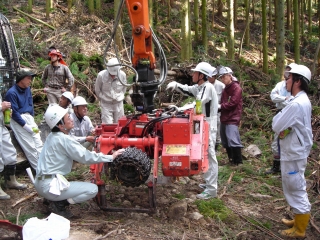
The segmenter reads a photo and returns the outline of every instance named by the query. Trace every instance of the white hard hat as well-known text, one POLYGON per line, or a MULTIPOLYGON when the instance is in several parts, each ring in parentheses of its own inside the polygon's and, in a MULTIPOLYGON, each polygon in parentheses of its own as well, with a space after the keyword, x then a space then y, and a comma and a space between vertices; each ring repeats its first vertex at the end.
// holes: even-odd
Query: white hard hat
POLYGON ((66 91, 61 95, 63 96, 70 100, 70 102, 72 102, 74 98, 73 94, 71 92, 67 91, 66 91))
POLYGON ((118 70, 120 67, 120 65, 114 66, 113 65, 119 64, 119 62, 117 58, 112 58, 108 60, 107 64, 107 68, 108 72, 112 75, 117 75, 118 70))
POLYGON ((212 67, 209 63, 205 62, 199 62, 201 63, 197 64, 196 68, 192 69, 191 70, 191 71, 195 71, 200 72, 209 77, 211 77, 211 67, 212 67))
POLYGON ((75 106, 86 105, 88 104, 84 98, 80 96, 78 96, 74 98, 72 102, 72 105, 75 106))
POLYGON ((291 63, 287 65, 286 64, 286 68, 290 68, 290 69, 294 66, 298 64, 295 63, 291 63))
POLYGON ((224 75, 227 74, 232 74, 232 70, 230 68, 223 66, 219 66, 218 69, 219 78, 224 75))
POLYGON ((303 65, 299 65, 297 64, 293 66, 292 66, 291 70, 287 72, 297 74, 303 76, 303 77, 308 84, 310 84, 311 80, 311 72, 309 68, 303 65))
POLYGON ((51 128, 49 129, 53 129, 57 124, 64 116, 67 112, 68 114, 68 109, 65 109, 57 105, 52 105, 54 106, 49 107, 45 113, 45 120, 48 125, 51 128))
POLYGON ((210 73, 211 77, 216 76, 218 73, 217 69, 215 67, 211 66, 211 72, 210 73))
POLYGON ((229 67, 224 67, 226 68, 228 73, 233 74, 233 72, 231 68, 229 67))

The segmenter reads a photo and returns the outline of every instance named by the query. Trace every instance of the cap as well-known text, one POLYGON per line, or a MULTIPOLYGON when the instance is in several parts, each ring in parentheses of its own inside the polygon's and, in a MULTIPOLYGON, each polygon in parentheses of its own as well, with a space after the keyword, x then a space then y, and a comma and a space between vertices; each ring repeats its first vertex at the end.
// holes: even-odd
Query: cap
POLYGON ((28 70, 21 70, 17 72, 16 75, 16 83, 20 82, 22 79, 28 76, 30 76, 34 77, 36 74, 28 70))

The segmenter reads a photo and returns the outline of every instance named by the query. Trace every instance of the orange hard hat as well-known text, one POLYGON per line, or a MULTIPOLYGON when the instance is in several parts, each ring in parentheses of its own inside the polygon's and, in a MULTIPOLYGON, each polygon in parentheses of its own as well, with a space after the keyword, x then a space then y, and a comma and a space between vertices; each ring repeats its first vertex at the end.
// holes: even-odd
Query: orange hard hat
POLYGON ((60 51, 58 50, 54 50, 56 49, 53 50, 49 52, 49 56, 56 55, 61 58, 62 58, 62 55, 60 51))

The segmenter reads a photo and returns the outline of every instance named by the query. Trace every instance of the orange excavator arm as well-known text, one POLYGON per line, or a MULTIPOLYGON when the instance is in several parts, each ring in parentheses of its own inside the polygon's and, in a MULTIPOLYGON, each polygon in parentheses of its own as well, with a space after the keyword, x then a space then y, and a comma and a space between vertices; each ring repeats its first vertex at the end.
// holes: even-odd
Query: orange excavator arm
POLYGON ((132 33, 134 44, 134 54, 132 60, 133 67, 137 67, 141 61, 147 61, 151 64, 149 65, 150 69, 154 69, 156 60, 154 55, 152 51, 152 33, 149 24, 149 15, 148 0, 126 0, 126 3, 131 23, 132 27, 132 33))

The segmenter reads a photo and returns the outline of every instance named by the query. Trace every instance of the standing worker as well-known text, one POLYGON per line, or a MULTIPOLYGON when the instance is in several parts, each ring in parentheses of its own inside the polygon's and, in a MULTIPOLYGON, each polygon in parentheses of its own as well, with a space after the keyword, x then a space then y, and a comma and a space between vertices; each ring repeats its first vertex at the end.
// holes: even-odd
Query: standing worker
MULTIPOLYGON (((4 116, 3 112, 6 110, 10 111, 11 103, 6 101, 2 102, 2 97, 0 93, 0 172, 3 172, 5 183, 6 188, 18 189, 19 190, 28 188, 27 186, 18 182, 17 181, 15 176, 17 160, 17 153, 12 143, 9 131, 4 124, 4 116)), ((2 190, 0 185, 0 200, 5 200, 10 199, 10 196, 2 190)))
POLYGON ((279 112, 273 119, 272 126, 273 130, 279 137, 281 168, 281 175, 283 191, 286 200, 293 210, 295 215, 293 220, 281 219, 284 224, 291 228, 280 232, 281 235, 293 238, 304 238, 310 217, 311 204, 308 199, 306 188, 306 181, 304 176, 308 157, 313 144, 313 139, 311 121, 312 106, 307 95, 308 87, 311 80, 311 71, 305 65, 292 65, 286 80, 286 89, 290 92, 292 96, 288 105, 279 112))
MULTIPOLYGON (((286 105, 288 105, 291 94, 286 88, 286 81, 284 81, 288 78, 289 72, 287 72, 291 70, 292 66, 297 65, 294 63, 290 63, 292 64, 287 65, 285 69, 284 80, 285 78, 285 80, 278 83, 276 85, 272 91, 271 92, 270 97, 273 103, 275 103, 277 109, 276 114, 282 110, 286 105)), ((270 170, 269 170, 264 173, 268 174, 272 174, 280 172, 280 155, 278 143, 278 135, 274 133, 274 139, 271 145, 272 152, 273 154, 273 165, 270 170)))
POLYGON ((111 155, 106 155, 89 151, 71 137, 68 134, 74 126, 73 122, 66 110, 59 106, 55 105, 49 108, 48 108, 45 114, 45 119, 51 131, 47 138, 40 156, 36 172, 36 176, 34 185, 37 192, 46 199, 49 200, 49 207, 51 211, 66 218, 70 218, 74 215, 65 208, 70 204, 80 203, 95 197, 98 191, 97 185, 89 182, 68 182, 63 176, 71 172, 73 160, 86 164, 93 164, 103 162, 105 163, 112 162, 115 157, 122 153, 125 149, 121 149, 115 152, 111 155), (59 182, 60 187, 56 187, 59 182))
POLYGON ((208 156, 209 160, 209 166, 208 171, 204 174, 204 178, 207 183, 198 185, 205 190, 202 193, 195 196, 200 199, 208 199, 216 197, 217 195, 218 163, 216 158, 215 149, 215 145, 217 129, 217 121, 218 99, 216 92, 212 84, 206 80, 211 76, 211 64, 204 62, 202 62, 197 65, 195 69, 191 69, 193 73, 192 81, 196 84, 192 86, 184 85, 180 84, 174 81, 169 83, 167 86, 167 90, 169 89, 176 90, 183 94, 196 97, 196 99, 201 101, 202 111, 210 127, 208 156))
POLYGON ((44 87, 44 91, 47 95, 49 105, 58 104, 60 98, 62 94, 66 91, 70 91, 72 86, 74 82, 74 78, 68 67, 64 64, 59 62, 62 60, 62 54, 57 50, 52 50, 49 54, 51 63, 45 67, 42 77, 42 82, 44 87))
POLYGON ((107 69, 100 72, 97 77, 95 85, 95 92, 100 102, 101 110, 101 122, 104 123, 110 124, 114 123, 118 123, 118 121, 124 114, 124 110, 123 105, 124 95, 126 91, 126 87, 122 83, 127 84, 126 75, 121 69, 118 76, 118 71, 121 67, 117 58, 111 58, 107 64, 107 69))
MULTIPOLYGON (((214 87, 216 91, 218 99, 218 104, 222 103, 221 102, 221 100, 222 92, 225 87, 225 85, 220 81, 216 79, 216 77, 218 73, 217 69, 215 67, 211 66, 211 77, 208 78, 208 80, 214 87)), ((220 117, 221 113, 219 112, 218 111, 217 120, 217 132, 216 137, 215 150, 217 151, 221 143, 220 128, 220 117)))
POLYGON ((10 126, 13 131, 18 142, 25 154, 32 168, 36 169, 38 158, 43 146, 40 135, 38 127, 34 120, 34 111, 33 100, 30 86, 32 81, 35 74, 30 71, 22 70, 17 72, 16 80, 16 84, 9 89, 6 94, 5 99, 6 101, 11 103, 12 113, 12 118, 10 122, 10 126))
POLYGON ((221 124, 220 130, 222 145, 226 149, 228 156, 230 162, 235 165, 242 164, 241 148, 243 148, 241 141, 238 127, 240 123, 241 116, 242 110, 242 90, 239 83, 233 75, 231 69, 223 66, 219 67, 219 73, 221 80, 225 85, 225 87, 222 93, 220 108, 221 110, 221 118, 220 116, 221 124))

